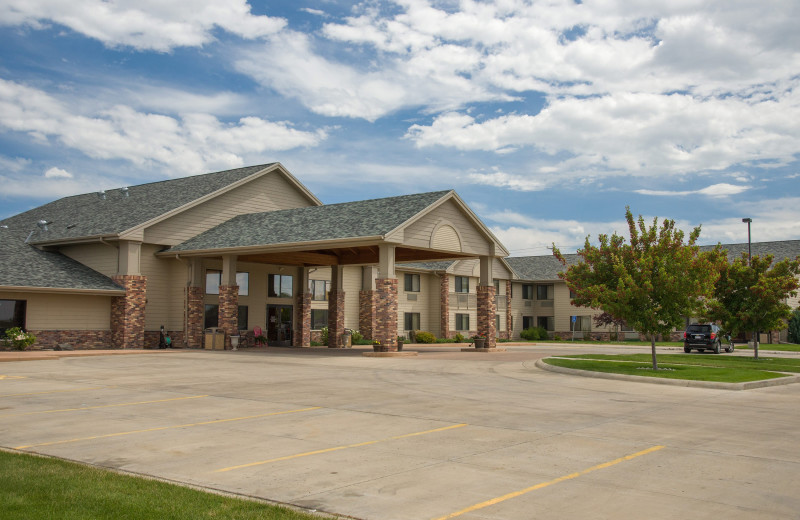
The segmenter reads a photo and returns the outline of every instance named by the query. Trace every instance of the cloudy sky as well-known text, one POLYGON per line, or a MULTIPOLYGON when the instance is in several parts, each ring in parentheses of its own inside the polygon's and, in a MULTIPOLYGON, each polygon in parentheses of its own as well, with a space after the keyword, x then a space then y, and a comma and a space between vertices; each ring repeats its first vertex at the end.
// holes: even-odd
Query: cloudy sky
POLYGON ((702 244, 747 241, 747 228, 741 217, 752 217, 753 241, 800 239, 800 3, 795 0, 650 1, 646 0, 395 0, 343 1, 145 0, 0 0, 0 219, 62 196, 279 160, 326 203, 454 188, 516 256, 548 254, 551 243, 573 252, 589 234, 624 232, 625 205, 648 218, 673 218, 686 230, 702 223, 702 244))

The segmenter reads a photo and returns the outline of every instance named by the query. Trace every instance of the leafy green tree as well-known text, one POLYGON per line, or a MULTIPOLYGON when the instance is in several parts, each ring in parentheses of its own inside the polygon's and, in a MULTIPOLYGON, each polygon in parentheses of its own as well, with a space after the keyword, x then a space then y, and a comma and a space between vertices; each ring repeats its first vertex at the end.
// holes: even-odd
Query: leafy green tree
POLYGON ((724 329, 734 335, 742 331, 752 331, 754 336, 754 357, 758 359, 758 331, 779 330, 786 328, 792 313, 786 299, 797 294, 800 265, 800 257, 794 260, 785 259, 773 264, 773 255, 768 255, 763 257, 753 256, 748 263, 748 253, 743 253, 741 257, 726 265, 716 283, 715 297, 708 302, 707 316, 710 320, 721 322, 724 329))
MULTIPOLYGON (((684 232, 676 228, 674 220, 664 220, 660 226, 656 217, 649 228, 641 215, 636 222, 627 206, 626 217, 629 229, 629 243, 616 233, 610 237, 604 234, 599 235, 599 247, 593 246, 587 237, 584 248, 577 252, 583 260, 558 274, 576 295, 571 304, 601 309, 651 338, 652 362, 654 371, 658 369, 655 342, 658 334, 667 335, 675 328, 684 325, 685 316, 694 315, 701 307, 701 299, 710 296, 724 258, 720 248, 707 252, 700 252, 696 242, 700 233, 700 227, 695 227, 684 244, 684 232)), ((554 255, 566 266, 565 258, 554 244, 554 255)))
POLYGON ((796 308, 793 312, 788 324, 788 341, 792 343, 800 343, 800 308, 796 308))

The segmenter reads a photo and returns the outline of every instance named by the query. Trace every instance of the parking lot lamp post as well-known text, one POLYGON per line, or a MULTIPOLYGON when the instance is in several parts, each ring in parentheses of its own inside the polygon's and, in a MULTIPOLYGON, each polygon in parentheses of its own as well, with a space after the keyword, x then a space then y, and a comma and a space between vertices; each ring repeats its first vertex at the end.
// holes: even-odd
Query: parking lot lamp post
MULTIPOLYGON (((752 253, 751 252, 751 226, 752 218, 743 218, 742 221, 743 223, 747 223, 748 231, 748 266, 751 266, 752 253)), ((758 360, 758 346, 757 337, 758 331, 754 329, 753 335, 754 358, 758 360)))

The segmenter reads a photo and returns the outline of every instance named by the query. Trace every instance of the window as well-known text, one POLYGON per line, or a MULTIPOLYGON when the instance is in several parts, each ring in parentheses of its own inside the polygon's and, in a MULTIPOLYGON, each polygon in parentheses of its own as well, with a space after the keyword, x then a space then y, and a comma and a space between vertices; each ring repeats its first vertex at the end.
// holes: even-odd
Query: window
MULTIPOLYGON (((221 278, 222 272, 219 270, 206 270, 206 294, 219 294, 219 287, 221 284, 221 278)), ((237 272, 236 277, 236 283, 239 287, 238 295, 245 296, 249 294, 249 272, 237 272)))
POLYGON ((569 293, 569 297, 572 299, 574 299, 576 296, 576 292, 570 289, 569 293))
POLYGON ((498 315, 495 316, 496 324, 496 331, 501 331, 501 323, 500 316, 498 315))
POLYGON ((537 300, 548 300, 552 299, 552 285, 536 285, 537 295, 537 300))
POLYGON ((420 292, 420 274, 404 274, 405 284, 405 292, 420 292))
POLYGON ((591 329, 591 316, 572 316, 570 319, 570 331, 589 332, 591 329))
POLYGON ((328 325, 328 309, 311 309, 311 329, 315 330, 319 330, 328 325))
POLYGON ((500 281, 498 280, 494 280, 493 285, 494 283, 495 293, 497 295, 501 294, 500 293, 500 281))
POLYGON ((522 298, 526 300, 532 300, 533 298, 533 285, 531 284, 523 284, 522 289, 522 298))
POLYGON ((543 328, 548 331, 554 331, 555 327, 554 326, 554 317, 550 316, 538 316, 537 319, 537 326, 543 328))
POLYGON ((420 313, 410 313, 406 312, 408 313, 404 313, 404 330, 420 330, 420 313))
POLYGON ((204 322, 204 328, 218 327, 218 316, 219 306, 215 304, 211 305, 205 305, 204 322))
POLYGON ((469 293, 469 278, 464 276, 455 276, 455 293, 469 293))
POLYGON ((287 275, 270 274, 268 277, 268 297, 291 298, 293 295, 293 276, 287 275))
POLYGON ((310 280, 310 291, 312 296, 312 300, 317 301, 328 301, 328 296, 329 282, 322 280, 310 280))
POLYGON ((248 306, 238 306, 238 330, 242 331, 243 329, 244 331, 248 330, 248 306))
POLYGON ((533 316, 524 316, 522 317, 523 323, 523 330, 527 329, 532 328, 534 327, 533 322, 534 324, 533 316))
POLYGON ((25 317, 26 319, 26 300, 0 300, 0 335, 5 333, 6 329, 17 327, 24 329, 26 328, 25 317))
POLYGON ((455 314, 456 322, 456 330, 461 331, 469 331, 469 314, 455 314))

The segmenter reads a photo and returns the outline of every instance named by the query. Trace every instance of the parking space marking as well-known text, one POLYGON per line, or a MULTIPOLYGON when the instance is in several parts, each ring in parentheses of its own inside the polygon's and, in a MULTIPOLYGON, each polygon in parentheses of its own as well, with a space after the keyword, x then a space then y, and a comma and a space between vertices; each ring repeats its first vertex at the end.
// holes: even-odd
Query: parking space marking
POLYGON ((0 394, 0 397, 9 397, 22 396, 37 395, 57 393, 77 392, 93 390, 109 388, 116 388, 114 387, 91 387, 87 388, 74 389, 62 390, 47 391, 35 392, 22 393, 6 394, 0 394))
POLYGON ((381 439, 317 450, 250 463, 215 470, 215 472, 226 472, 281 461, 347 449, 375 444, 384 442, 444 431, 456 428, 467 426, 467 424, 463 423, 440 428, 407 434, 381 439))
POLYGON ((192 396, 157 400, 134 402, 91 406, 63 409, 48 410, 29 412, 6 414, 0 414, 0 417, 7 417, 31 415, 40 414, 65 412, 87 410, 103 408, 118 407, 167 402, 208 397, 208 395, 198 395, 196 396, 192 396))
POLYGON ((4 375, 0 374, 0 380, 20 379, 24 379, 27 377, 25 376, 16 376, 4 375))
POLYGON ((107 438, 157 431, 223 423, 272 416, 315 410, 322 408, 320 407, 305 408, 247 416, 185 424, 179 425, 159 427, 123 432, 71 439, 19 446, 13 447, 20 450, 34 447, 47 446, 107 438))
POLYGON ((629 460, 663 449, 665 446, 658 445, 617 459, 596 465, 584 470, 559 477, 553 480, 537 484, 533 486, 497 497, 487 501, 476 504, 456 512, 440 517, 435 518, 434 520, 446 520, 496 504, 522 495, 527 493, 582 476, 597 470, 604 469, 629 460))

